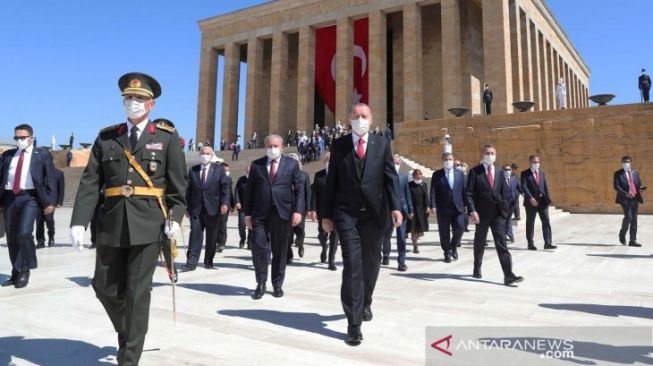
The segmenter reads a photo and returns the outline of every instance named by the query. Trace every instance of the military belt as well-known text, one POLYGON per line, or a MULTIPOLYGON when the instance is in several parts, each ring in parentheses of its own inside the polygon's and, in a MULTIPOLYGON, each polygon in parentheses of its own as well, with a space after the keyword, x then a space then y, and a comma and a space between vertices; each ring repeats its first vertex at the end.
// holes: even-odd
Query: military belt
POLYGON ((125 197, 138 196, 148 196, 160 198, 164 196, 164 189, 162 188, 148 187, 138 186, 122 185, 122 186, 106 188, 105 191, 105 198, 121 196, 125 197))

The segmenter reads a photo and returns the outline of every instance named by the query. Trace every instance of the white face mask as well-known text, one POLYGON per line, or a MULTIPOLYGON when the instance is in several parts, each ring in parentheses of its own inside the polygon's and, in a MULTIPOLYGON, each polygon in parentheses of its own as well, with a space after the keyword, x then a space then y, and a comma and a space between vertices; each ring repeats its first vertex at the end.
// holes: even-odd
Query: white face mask
POLYGON ((453 165, 453 161, 449 160, 445 160, 443 163, 444 168, 448 170, 448 169, 452 169, 453 165))
POLYGON ((362 136, 366 134, 369 130, 370 125, 369 120, 369 119, 358 118, 351 121, 351 125, 353 130, 357 135, 362 136))
POLYGON ((511 172, 509 171, 505 171, 504 169, 504 178, 509 179, 511 176, 511 172))
POLYGON ((135 99, 124 100, 124 105, 125 111, 128 117, 132 119, 137 119, 145 115, 146 111, 145 106, 145 102, 140 102, 135 99))
POLYGON ((464 167, 462 166, 457 166, 456 169, 462 172, 464 172, 464 167))
POLYGON ((23 150, 27 148, 31 145, 31 140, 28 136, 27 138, 21 139, 16 140, 16 146, 21 150, 23 150))
POLYGON ((200 154, 201 163, 204 165, 209 164, 211 161, 212 156, 211 155, 203 154, 201 156, 200 154))
POLYGON ((281 152, 280 148, 276 147, 272 147, 274 148, 267 148, 266 153, 268 158, 274 160, 278 159, 280 157, 281 153, 281 152))
POLYGON ((494 163, 496 159, 496 155, 489 154, 485 154, 483 157, 483 160, 485 164, 490 165, 494 164, 494 163))
POLYGON ((417 184, 421 184, 422 183, 422 179, 414 179, 413 182, 417 184))
POLYGON ((230 176, 230 171, 226 171, 225 174, 226 176, 230 176))
POLYGON ((540 163, 532 163, 531 166, 533 170, 539 170, 540 166, 540 163))
POLYGON ((394 167, 395 165, 395 169, 398 173, 399 172, 400 166, 400 164, 395 164, 394 167))
POLYGON ((623 164, 623 169, 626 171, 630 171, 631 167, 631 164, 629 163, 623 163, 622 166, 623 164))

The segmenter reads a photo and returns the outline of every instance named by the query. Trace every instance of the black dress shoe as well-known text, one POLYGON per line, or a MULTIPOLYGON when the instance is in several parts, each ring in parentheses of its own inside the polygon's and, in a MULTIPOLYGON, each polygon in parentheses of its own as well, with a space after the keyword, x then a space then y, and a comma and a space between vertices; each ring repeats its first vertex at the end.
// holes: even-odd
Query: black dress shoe
POLYGON ((513 284, 522 282, 525 279, 521 276, 517 276, 513 274, 514 275, 506 276, 504 279, 504 284, 507 286, 513 285, 513 284))
POLYGON ((346 342, 347 344, 352 346, 356 346, 360 345, 360 344, 363 339, 363 337, 360 329, 360 325, 357 326, 353 325, 349 325, 347 331, 347 337, 346 342))
POLYGON ((266 289, 266 287, 265 283, 259 283, 253 295, 253 299, 257 300, 262 298, 265 293, 266 289))
POLYGON ((389 257, 384 256, 382 260, 382 263, 380 264, 385 265, 389 265, 389 257))
POLYGON ((550 244, 548 245, 544 245, 544 249, 556 249, 557 247, 556 245, 550 244))
POLYGON ((186 264, 182 266, 182 270, 186 272, 190 271, 194 271, 196 269, 196 265, 188 264, 186 264))
POLYGON ((244 248, 244 246, 245 242, 241 240, 239 243, 239 248, 242 248, 240 249, 244 248))
POLYGON ((364 306, 362 316, 362 320, 365 321, 371 321, 373 318, 373 314, 370 306, 364 306))
POLYGON ((95 249, 97 247, 96 243, 91 243, 91 246, 90 244, 89 249, 95 249))
POLYGON ((483 278, 482 277, 481 271, 480 267, 475 267, 473 273, 473 277, 479 279, 483 278))
POLYGON ((304 246, 302 245, 300 245, 298 250, 298 254, 300 258, 303 258, 304 254, 304 246))
POLYGON ((537 247, 533 245, 529 245, 527 248, 529 249, 527 250, 537 250, 537 247))
POLYGON ((218 246, 217 251, 218 253, 222 253, 224 248, 224 246, 218 246))
POLYGON ((293 258, 287 258, 287 262, 285 263, 289 264, 292 264, 293 262, 293 258))
POLYGON ((284 293, 281 287, 274 287, 273 296, 277 298, 279 298, 284 296, 284 293))
POLYGON ((247 247, 246 248, 247 250, 251 250, 251 244, 249 243, 247 243, 247 247))
POLYGON ((398 271, 403 272, 407 271, 407 267, 404 263, 398 265, 398 271))
POLYGON ((418 254, 419 252, 418 246, 416 245, 414 245, 413 252, 413 253, 418 254))
POLYGON ((456 250, 454 250, 451 255, 454 260, 458 260, 458 254, 456 250))
POLYGON ((45 247, 45 241, 43 240, 39 240, 36 246, 36 249, 40 249, 45 247))
POLYGON ((332 271, 336 271, 337 269, 336 265, 334 263, 330 263, 328 267, 328 269, 332 271))
POLYGON ((629 242, 628 246, 639 247, 643 246, 641 244, 636 242, 637 241, 632 241, 630 242, 629 242))
POLYGON ((205 263, 205 268, 208 269, 214 269, 214 265, 211 263, 205 263))
POLYGON ((54 238, 49 238, 48 245, 48 247, 53 247, 55 242, 54 243, 54 238))
POLYGON ((17 288, 22 288, 26 287, 29 281, 29 275, 30 275, 29 271, 22 271, 24 272, 20 272, 17 278, 14 283, 14 287, 17 288))
POLYGON ((619 236, 619 240, 622 245, 627 245, 625 237, 619 236))
POLYGON ((444 262, 447 263, 451 263, 451 259, 450 255, 446 254, 444 256, 444 262))
POLYGON ((5 281, 0 285, 3 287, 14 286, 15 284, 15 282, 13 278, 11 278, 5 281))

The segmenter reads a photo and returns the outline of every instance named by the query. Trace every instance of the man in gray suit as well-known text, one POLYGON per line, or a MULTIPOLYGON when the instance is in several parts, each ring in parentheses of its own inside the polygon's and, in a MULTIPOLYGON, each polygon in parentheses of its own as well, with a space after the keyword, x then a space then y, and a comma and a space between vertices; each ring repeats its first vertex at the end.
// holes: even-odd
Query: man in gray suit
MULTIPOLYGON (((407 270, 407 266, 405 265, 406 245, 406 227, 407 219, 413 215, 412 199, 408 185, 408 175, 399 171, 402 161, 401 157, 397 154, 394 154, 394 163, 399 179, 399 192, 397 192, 400 202, 403 219, 402 223, 396 229, 398 270, 403 272, 407 270)), ((391 250, 391 239, 393 228, 391 225, 386 233, 383 244, 383 254, 382 265, 389 265, 389 257, 391 250)))

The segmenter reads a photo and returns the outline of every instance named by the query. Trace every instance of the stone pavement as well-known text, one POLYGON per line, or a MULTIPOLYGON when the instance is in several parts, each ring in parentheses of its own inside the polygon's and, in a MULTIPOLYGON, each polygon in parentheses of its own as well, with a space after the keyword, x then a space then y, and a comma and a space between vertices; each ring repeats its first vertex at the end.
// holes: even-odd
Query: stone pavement
MULTIPOLYGON (((542 250, 541 234, 536 236, 537 252, 525 251, 524 220, 515 227, 517 242, 511 245, 515 271, 526 279, 518 288, 505 287, 495 250, 490 246, 485 255, 482 281, 471 278, 473 232, 465 233, 459 261, 449 264, 443 263, 435 224, 423 239, 420 254, 407 253, 408 272, 397 272, 393 254, 391 265, 382 267, 373 303, 374 320, 363 325, 364 342, 357 348, 344 344, 346 325, 339 298, 342 268, 333 273, 320 263, 316 224, 307 222, 306 255, 288 267, 284 298, 276 299, 269 293, 257 302, 249 298, 255 284, 249 251, 237 248, 237 219, 230 217, 228 248, 216 257, 217 269, 209 270, 200 267, 194 272, 181 274, 176 288, 177 315, 174 323, 171 308, 171 287, 162 268, 157 269, 154 279, 150 323, 141 365, 425 365, 425 326, 577 326, 584 325, 625 326, 634 325, 653 326, 653 283, 651 273, 653 254, 653 216, 640 216, 640 248, 621 246, 616 239, 621 217, 617 215, 570 215, 557 211, 551 214, 555 243, 560 247, 554 251, 542 250)), ((71 248, 67 236, 71 209, 63 208, 56 212, 56 247, 38 250, 39 268, 33 271, 28 288, 0 288, 0 365, 94 365, 115 364, 116 335, 90 284, 93 273, 95 250, 79 253, 71 248)), ((0 242, 0 281, 6 280, 10 272, 4 237, 0 242)), ((646 357, 645 352, 624 348, 617 364, 638 364, 627 360, 646 357)), ((609 358, 596 354, 589 364, 606 365, 609 358)), ((182 248, 178 266, 186 260, 182 248)), ((186 221, 185 236, 189 235, 186 221)))

